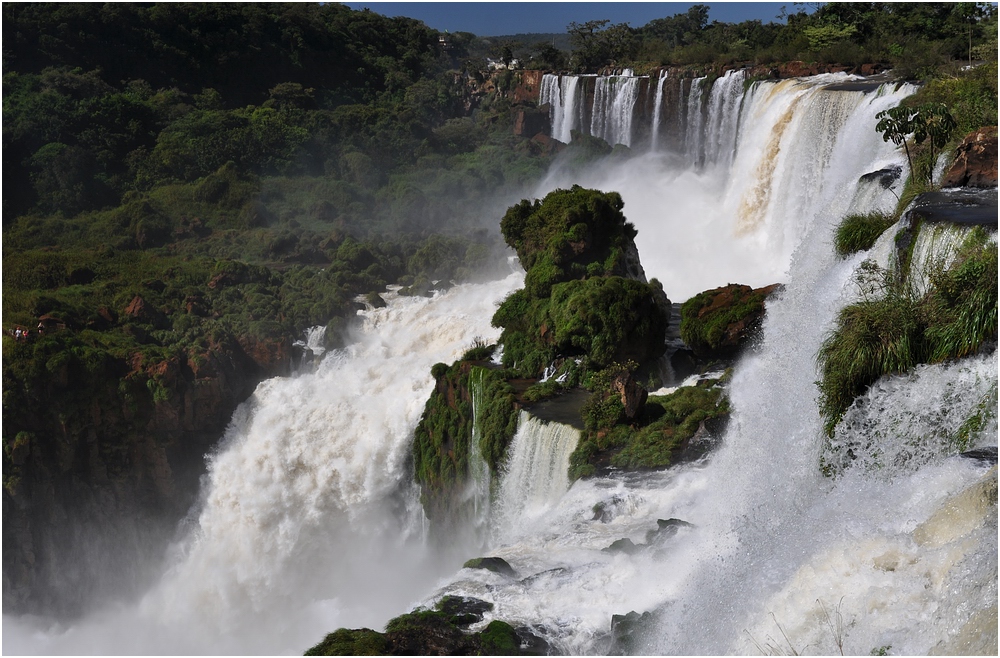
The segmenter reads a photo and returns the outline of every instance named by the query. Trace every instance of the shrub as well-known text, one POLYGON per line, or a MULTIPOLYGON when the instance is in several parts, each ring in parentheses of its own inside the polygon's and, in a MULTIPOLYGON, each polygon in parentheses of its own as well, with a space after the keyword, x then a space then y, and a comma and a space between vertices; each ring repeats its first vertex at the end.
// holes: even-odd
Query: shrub
POLYGON ((845 217, 837 227, 834 238, 834 247, 837 254, 844 256, 870 249, 881 234, 895 222, 892 216, 881 212, 873 212, 865 214, 855 214, 845 217))
POLYGON ((906 295, 893 293, 880 300, 867 300, 844 308, 838 317, 836 330, 822 343, 819 354, 822 374, 819 405, 821 414, 826 420, 825 429, 832 437, 833 430, 855 398, 883 375, 903 372, 920 363, 923 349, 922 331, 917 319, 916 302, 906 295))

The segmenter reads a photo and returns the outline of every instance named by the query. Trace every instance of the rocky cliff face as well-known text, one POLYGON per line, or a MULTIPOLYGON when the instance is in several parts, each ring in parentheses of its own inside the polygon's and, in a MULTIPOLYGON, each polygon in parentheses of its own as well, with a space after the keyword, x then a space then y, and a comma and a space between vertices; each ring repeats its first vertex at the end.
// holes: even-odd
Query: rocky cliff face
POLYGON ((942 187, 969 187, 984 188, 997 187, 998 179, 998 135, 997 126, 982 128, 968 135, 956 150, 954 162, 942 180, 942 187))
POLYGON ((50 359, 47 376, 29 380, 30 397, 40 408, 30 408, 7 420, 25 428, 4 450, 3 533, 3 603, 5 611, 74 614, 107 596, 138 591, 145 581, 144 572, 155 565, 184 515, 193 505, 205 467, 205 456, 220 438, 237 405, 249 396, 262 378, 288 373, 291 365, 291 340, 248 340, 214 344, 202 353, 176 356, 147 364, 137 355, 129 361, 108 364, 100 377, 89 377, 71 360, 50 359))

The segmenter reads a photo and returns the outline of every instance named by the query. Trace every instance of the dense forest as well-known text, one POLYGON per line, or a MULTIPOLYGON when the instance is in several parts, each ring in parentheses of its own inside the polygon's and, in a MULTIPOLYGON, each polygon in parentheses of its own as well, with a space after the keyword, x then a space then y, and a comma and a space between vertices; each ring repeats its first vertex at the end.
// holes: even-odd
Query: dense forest
POLYGON ((960 107, 968 129, 996 120, 997 9, 986 3, 832 3, 786 15, 784 22, 709 23, 706 5, 635 28, 609 20, 570 24, 563 39, 442 34, 418 21, 325 3, 8 3, 3 6, 3 364, 4 524, 10 499, 26 500, 30 464, 43 461, 80 476, 98 459, 112 478, 126 478, 135 457, 128 446, 137 432, 146 431, 220 359, 248 379, 233 395, 228 412, 261 378, 288 371, 292 342, 307 327, 326 324, 328 346, 341 345, 362 293, 375 305, 388 283, 412 295, 494 272, 507 252, 499 233, 499 218, 510 201, 526 196, 552 163, 552 150, 513 132, 515 69, 594 71, 610 66, 647 70, 664 65, 710 68, 798 61, 855 65, 878 61, 901 78, 923 81, 934 100, 960 107), (96 432, 96 457, 73 457, 75 443, 96 432), (93 400, 122 409, 95 421, 93 400), (14 340, 14 329, 27 327, 30 340, 14 340), (989 64, 963 73, 961 65, 981 60, 989 64))

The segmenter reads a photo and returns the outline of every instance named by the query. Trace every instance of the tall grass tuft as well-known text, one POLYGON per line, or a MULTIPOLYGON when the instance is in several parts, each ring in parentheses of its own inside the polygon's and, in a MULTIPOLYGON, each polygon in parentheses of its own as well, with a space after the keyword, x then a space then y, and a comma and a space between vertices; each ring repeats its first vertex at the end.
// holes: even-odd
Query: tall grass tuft
POLYGON ((825 420, 825 430, 831 437, 834 429, 854 400, 883 375, 904 372, 921 362, 923 354, 923 340, 915 302, 906 295, 890 294, 879 300, 867 300, 844 308, 840 313, 836 330, 823 342, 819 353, 822 375, 820 383, 820 411, 825 420))
POLYGON ((846 216, 837 228, 834 237, 834 245, 837 255, 844 256, 870 249, 880 235, 894 223, 894 218, 890 215, 878 212, 863 214, 854 214, 846 216))
POLYGON ((969 232, 950 266, 937 265, 928 274, 932 288, 922 297, 915 297, 908 282, 899 277, 890 277, 873 264, 861 270, 856 278, 864 296, 863 300, 841 310, 835 329, 822 344, 818 355, 821 371, 819 406, 829 437, 853 401, 882 376, 904 372, 921 363, 934 363, 971 355, 997 339, 998 258, 996 242, 981 227, 969 232))

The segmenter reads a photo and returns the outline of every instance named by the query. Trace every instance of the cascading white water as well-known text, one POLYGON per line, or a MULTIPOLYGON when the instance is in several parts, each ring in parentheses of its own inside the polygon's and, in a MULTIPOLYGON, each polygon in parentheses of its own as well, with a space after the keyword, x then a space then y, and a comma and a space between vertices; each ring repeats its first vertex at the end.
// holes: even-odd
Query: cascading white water
POLYGON ((638 95, 640 78, 620 76, 605 77, 597 77, 590 130, 590 134, 602 138, 610 144, 622 144, 628 146, 632 144, 632 123, 634 108, 638 95))
MULTIPOLYGON (((641 653, 693 655, 743 653, 926 653, 932 651, 993 653, 996 649, 996 471, 971 460, 943 455, 941 438, 921 444, 916 457, 898 458, 914 450, 915 436, 950 436, 969 413, 992 408, 993 417, 969 437, 973 447, 995 442, 996 354, 954 364, 923 367, 914 374, 879 383, 848 415, 851 427, 884 434, 900 431, 887 464, 886 453, 859 456, 836 479, 825 477, 819 468, 824 442, 816 401, 816 354, 840 307, 856 299, 855 270, 866 257, 888 263, 892 239, 884 236, 869 253, 842 259, 832 253, 833 226, 847 213, 892 209, 894 193, 857 182, 860 175, 902 160, 874 133, 874 115, 912 91, 826 92, 816 80, 757 85, 744 99, 739 138, 724 195, 697 191, 690 170, 672 174, 686 184, 658 189, 657 201, 679 207, 688 197, 704 218, 722 207, 747 210, 758 259, 787 253, 784 293, 769 302, 762 345, 739 365, 729 390, 735 410, 722 446, 708 461, 653 474, 598 478, 576 483, 534 523, 536 529, 492 548, 518 572, 516 580, 480 571, 463 571, 424 601, 429 604, 445 593, 485 598, 497 606, 482 624, 494 617, 536 626, 560 652, 601 654, 610 650, 610 617, 630 611, 656 611, 656 622, 647 626, 641 653), (660 542, 656 520, 678 518, 694 524, 660 542), (640 547, 633 555, 604 550, 623 537, 640 547)), ((639 244, 646 274, 670 281, 672 267, 692 276, 695 292, 708 282, 670 247, 676 240, 688 248, 703 230, 724 254, 740 233, 645 214, 635 188, 657 184, 644 175, 657 160, 645 156, 612 180, 595 178, 581 183, 624 192, 626 216, 638 225, 640 238, 659 222, 669 223, 656 240, 639 244), (656 251, 670 250, 669 258, 655 259, 656 251)))
POLYGON ((685 142, 684 153, 687 160, 692 166, 699 164, 702 158, 703 140, 703 125, 702 104, 705 76, 692 79, 689 87, 685 125, 685 142))
POLYGON ((656 94, 654 100, 654 110, 652 124, 651 149, 655 151, 658 145, 662 110, 664 84, 668 77, 668 70, 662 70, 658 81, 656 94))
POLYGON ((971 229, 948 224, 923 225, 917 234, 911 255, 908 280, 914 295, 919 298, 927 292, 930 286, 928 273, 938 268, 945 269, 954 261, 957 250, 971 229))
POLYGON ((581 128, 582 120, 582 109, 577 99, 577 91, 579 87, 580 76, 544 74, 540 91, 539 105, 550 104, 551 137, 568 144, 571 140, 571 131, 581 128))
POLYGON ((710 96, 706 132, 708 136, 705 155, 706 161, 723 166, 727 166, 732 157, 736 145, 739 111, 745 97, 743 86, 746 74, 743 70, 730 70, 713 84, 710 96))
POLYGON ((420 536, 423 516, 408 460, 412 432, 434 383, 429 372, 434 362, 454 360, 478 338, 495 339, 498 332, 489 325, 497 302, 521 284, 523 274, 487 284, 458 286, 433 298, 395 297, 386 308, 367 310, 358 343, 328 355, 313 373, 264 381, 251 398, 239 408, 220 447, 212 457, 200 510, 192 517, 189 535, 174 551, 173 563, 156 587, 136 606, 100 612, 67 628, 43 626, 41 621, 4 619, 4 653, 238 653, 300 653, 339 626, 381 626, 389 617, 408 611, 408 604, 445 572, 441 560, 427 556, 420 536))
POLYGON ((474 523, 477 531, 488 527, 491 508, 491 475, 489 466, 482 454, 480 443, 482 435, 480 427, 483 411, 482 405, 483 399, 483 369, 476 367, 470 374, 470 395, 472 399, 472 406, 473 416, 468 465, 469 469, 469 482, 466 499, 471 499, 473 505, 474 523))
POLYGON ((570 454, 576 449, 580 436, 579 431, 570 426, 538 419, 521 410, 517 431, 508 450, 508 456, 496 502, 496 513, 492 522, 494 542, 519 535, 532 528, 533 521, 559 501, 569 487, 570 454))
MULTIPOLYGON (((732 108, 742 105, 738 126, 734 109, 724 121, 709 124, 733 133, 713 142, 737 144, 732 161, 708 162, 700 170, 684 159, 662 153, 646 153, 613 168, 603 166, 581 173, 554 168, 535 194, 540 197, 554 188, 568 188, 573 184, 620 193, 625 203, 623 212, 639 231, 636 241, 646 274, 660 279, 669 298, 680 302, 703 290, 732 283, 743 283, 757 287, 785 281, 793 250, 803 238, 810 219, 829 202, 843 208, 842 189, 854 190, 860 175, 893 165, 905 165, 905 159, 874 130, 876 112, 893 106, 916 88, 905 85, 897 89, 886 87, 867 93, 824 90, 824 86, 849 79, 841 74, 753 85, 743 102, 727 102, 732 108)), ((688 136, 695 132, 701 116, 697 110, 688 113, 688 136)), ((722 99, 743 87, 730 75, 722 99)), ((690 96, 695 96, 700 83, 695 79, 690 96)), ((894 200, 883 188, 879 194, 894 200)))
MULTIPOLYGON (((888 646, 891 653, 993 653, 996 649, 996 557, 995 472, 971 460, 943 456, 941 446, 963 416, 996 400, 996 354, 921 369, 910 375, 880 382, 852 410, 835 440, 863 446, 849 432, 901 434, 891 453, 862 452, 836 480, 824 477, 818 469, 824 442, 816 403, 816 351, 841 306, 857 297, 853 273, 866 256, 887 263, 892 241, 884 236, 869 253, 839 260, 830 247, 833 226, 845 213, 891 208, 892 192, 856 184, 859 175, 905 160, 874 132, 874 114, 895 104, 912 89, 830 93, 822 84, 845 78, 831 77, 756 84, 712 130, 726 129, 735 148, 731 160, 708 162, 704 169, 657 152, 568 181, 555 172, 541 191, 574 183, 622 192, 627 218, 639 227, 639 248, 647 275, 659 278, 674 301, 727 281, 759 285, 783 280, 785 291, 769 303, 762 344, 737 367, 729 391, 735 411, 722 447, 707 460, 657 473, 602 477, 567 485, 565 448, 541 450, 542 442, 524 438, 535 421, 522 422, 494 512, 499 531, 489 552, 510 562, 518 578, 465 568, 440 581, 449 568, 429 560, 418 541, 421 518, 404 460, 410 433, 431 387, 430 364, 452 360, 477 337, 490 337, 493 302, 518 285, 519 277, 482 287, 459 287, 433 300, 395 299, 386 310, 369 311, 361 343, 324 361, 316 373, 265 383, 239 414, 215 459, 204 502, 188 540, 178 546, 174 568, 140 606, 104 611, 67 629, 4 618, 4 653, 297 653, 340 625, 380 628, 388 618, 447 593, 474 596, 496 604, 487 618, 532 625, 561 652, 606 653, 611 615, 635 610, 660 612, 646 634, 644 652, 668 654, 783 653, 866 653, 888 646), (657 534, 658 518, 689 521, 672 536, 657 534), (640 546, 633 555, 606 550, 622 537, 640 546), (531 505, 529 491, 549 485, 544 504, 531 505), (938 437, 911 457, 915 435, 938 437), (544 460, 547 475, 521 476, 544 460)), ((689 96, 687 145, 701 151, 701 88, 695 80, 689 96)), ((996 441, 995 401, 994 416, 971 436, 973 447, 996 441)))

